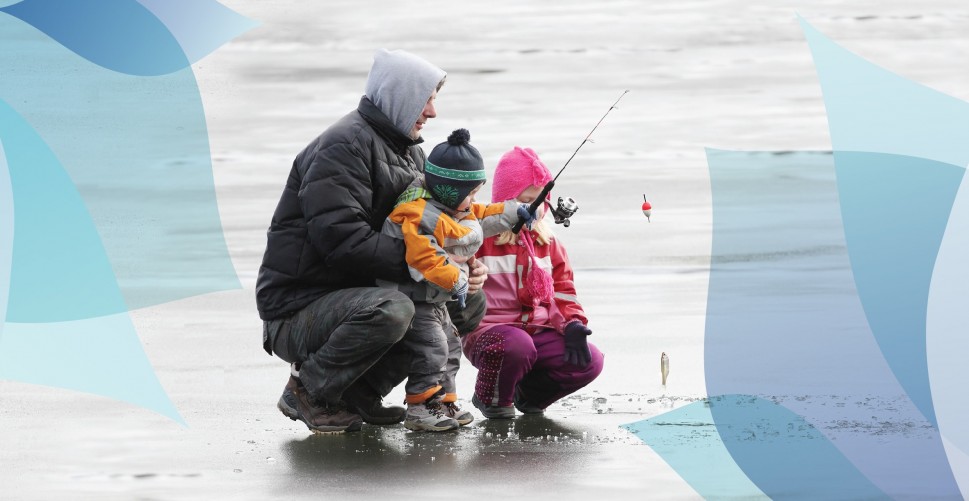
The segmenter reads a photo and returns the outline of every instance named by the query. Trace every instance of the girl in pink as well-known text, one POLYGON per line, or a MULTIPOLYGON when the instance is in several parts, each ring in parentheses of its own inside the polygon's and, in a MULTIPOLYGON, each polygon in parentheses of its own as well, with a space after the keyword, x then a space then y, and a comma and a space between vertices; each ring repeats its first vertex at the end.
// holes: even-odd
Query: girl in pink
MULTIPOLYGON (((544 205, 530 229, 524 228, 517 235, 509 231, 486 239, 475 256, 489 268, 489 277, 484 285, 487 301, 487 312, 477 328, 462 338, 463 353, 478 370, 472 403, 487 419, 515 418, 515 409, 526 414, 540 414, 553 402, 587 385, 599 375, 603 367, 603 354, 586 340, 592 332, 576 294, 571 266, 564 248, 552 235, 543 219, 544 205)), ((500 158, 492 182, 492 200, 516 200, 530 204, 553 176, 531 148, 516 147, 500 158)))

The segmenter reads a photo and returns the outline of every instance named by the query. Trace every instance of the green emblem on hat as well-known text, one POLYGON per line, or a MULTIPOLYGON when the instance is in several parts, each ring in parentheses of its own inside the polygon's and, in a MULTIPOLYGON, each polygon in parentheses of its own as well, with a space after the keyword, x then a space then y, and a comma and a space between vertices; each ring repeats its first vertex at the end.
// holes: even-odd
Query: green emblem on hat
POLYGON ((452 207, 458 202, 457 198, 459 194, 457 189, 449 185, 441 184, 434 186, 433 191, 437 200, 446 205, 452 207))

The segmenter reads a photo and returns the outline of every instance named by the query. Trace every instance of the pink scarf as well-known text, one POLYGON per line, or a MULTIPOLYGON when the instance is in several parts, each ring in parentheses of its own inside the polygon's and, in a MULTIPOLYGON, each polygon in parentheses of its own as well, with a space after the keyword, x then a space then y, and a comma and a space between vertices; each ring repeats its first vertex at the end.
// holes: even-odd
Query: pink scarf
POLYGON ((531 262, 529 268, 524 277, 523 282, 527 295, 530 299, 533 307, 543 303, 551 303, 554 293, 554 288, 552 276, 546 270, 542 268, 535 254, 533 239, 530 231, 525 230, 519 234, 519 238, 522 242, 530 258, 531 262))

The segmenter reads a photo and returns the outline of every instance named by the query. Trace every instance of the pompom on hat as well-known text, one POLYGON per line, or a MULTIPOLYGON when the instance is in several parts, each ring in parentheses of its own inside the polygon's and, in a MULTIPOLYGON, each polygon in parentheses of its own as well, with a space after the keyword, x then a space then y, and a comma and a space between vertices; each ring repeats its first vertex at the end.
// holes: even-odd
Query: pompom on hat
POLYGON ((433 198, 453 210, 477 187, 485 183, 486 179, 483 160, 477 149, 469 143, 471 134, 465 129, 457 129, 451 133, 446 141, 436 145, 428 156, 425 165, 425 188, 432 193, 433 198))
POLYGON ((530 148, 522 148, 517 146, 502 156, 497 165, 492 180, 492 202, 500 202, 516 198, 521 192, 533 185, 540 187, 544 186, 553 179, 549 170, 539 158, 535 151, 530 148))

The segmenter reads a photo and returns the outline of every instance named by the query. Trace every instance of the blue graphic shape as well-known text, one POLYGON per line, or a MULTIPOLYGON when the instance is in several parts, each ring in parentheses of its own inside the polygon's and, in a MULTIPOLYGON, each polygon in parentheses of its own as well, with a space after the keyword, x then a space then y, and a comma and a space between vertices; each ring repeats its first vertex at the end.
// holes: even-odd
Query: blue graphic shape
POLYGON ((5 102, 0 101, 0 138, 4 146, 4 175, 0 190, 11 195, 3 205, 3 249, 11 242, 9 274, 6 308, 0 339, 0 378, 10 379, 95 393, 134 403, 156 411, 184 424, 156 378, 129 319, 109 262, 81 198, 56 158, 39 137, 5 102), (11 218, 13 222, 12 236, 6 229, 11 218))
POLYGON ((816 65, 824 96, 839 180, 846 236, 859 293, 875 335, 888 362, 915 403, 931 422, 935 423, 925 352, 925 323, 929 281, 952 203, 969 159, 969 104, 891 73, 842 48, 801 20, 816 65), (908 210, 885 212, 884 208, 905 205, 908 210))
POLYGON ((697 401, 655 417, 621 426, 634 434, 654 451, 682 477, 685 481, 705 499, 743 499, 747 500, 770 499, 752 483, 734 461, 725 447, 714 424, 708 401, 697 401))
POLYGON ((72 51, 93 63, 112 70, 132 75, 161 75, 187 67, 190 63, 179 44, 167 27, 146 8, 134 0, 101 0, 94 2, 81 2, 74 0, 24 0, 18 3, 0 8, 4 12, 34 26, 72 51))
POLYGON ((749 395, 724 395, 710 398, 707 402, 695 402, 683 408, 628 426, 632 430, 682 475, 706 499, 726 499, 745 498, 853 500, 862 499, 883 499, 888 497, 836 449, 826 437, 796 414, 773 402, 749 395), (662 447, 677 438, 681 440, 676 448, 662 447), (730 467, 731 456, 743 459, 730 467), (705 464, 713 470, 698 469, 705 464), (705 414, 713 419, 704 423, 705 414))
POLYGON ((40 31, 14 17, 0 16, 1 38, 18 47, 18 51, 0 51, 0 67, 4 68, 4 78, 0 79, 0 94, 37 132, 61 162, 93 220, 124 297, 124 310, 142 308, 205 293, 240 288, 226 245, 216 199, 204 112, 191 67, 156 77, 134 77, 92 65, 40 31), (56 75, 38 69, 58 69, 56 75))
POLYGON ((909 396, 931 423, 936 424, 931 392, 926 354, 926 322, 929 287, 936 259, 956 193, 966 169, 931 160, 886 154, 851 152, 836 152, 834 156, 846 238, 855 282, 871 328, 887 361, 909 396), (891 207, 900 207, 903 203, 907 210, 885 211, 891 207))
MULTIPOLYGON (((833 154, 803 152, 769 153, 708 150, 713 206, 713 231, 704 358, 708 395, 746 394, 776 402, 814 426, 874 487, 890 496, 947 498, 959 495, 939 432, 911 400, 886 361, 872 333, 855 285, 841 214, 841 204, 833 154)), ((768 495, 774 495, 773 487, 759 471, 760 459, 742 444, 723 436, 724 445, 749 478, 768 495)), ((787 485, 794 492, 811 492, 813 479, 787 485)), ((715 424, 720 427, 721 408, 711 407, 715 424)), ((853 479, 842 487, 848 491, 858 487, 853 479)), ((726 410, 723 419, 735 419, 726 410)), ((755 405, 748 412, 761 412, 755 405)))
POLYGON ((257 26, 256 22, 243 16, 213 0, 138 0, 138 2, 148 9, 167 27, 177 40, 190 62, 195 63, 228 41, 257 26))
MULTIPOLYGON (((0 319, 5 319, 8 302, 12 264, 14 219, 13 192, 2 138, 0 138, 0 319)), ((0 320, 0 340, 2 340, 4 322, 0 320)))

